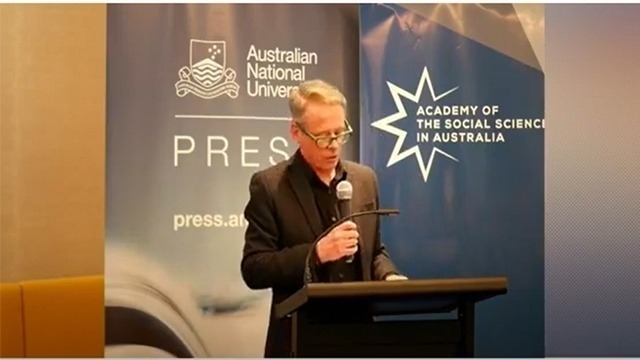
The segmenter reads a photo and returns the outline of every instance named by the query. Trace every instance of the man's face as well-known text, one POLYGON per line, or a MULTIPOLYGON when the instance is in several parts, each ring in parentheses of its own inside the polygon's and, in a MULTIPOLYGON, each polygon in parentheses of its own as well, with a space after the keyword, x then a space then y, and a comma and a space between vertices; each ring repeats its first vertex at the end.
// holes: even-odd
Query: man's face
POLYGON ((298 143, 302 154, 305 159, 316 172, 331 172, 336 166, 340 158, 342 146, 336 139, 332 141, 325 138, 343 134, 346 130, 346 115, 342 106, 338 105, 328 105, 310 102, 307 107, 302 119, 298 119, 301 123, 302 130, 292 122, 290 130, 292 138, 298 143), (311 137, 324 138, 323 140, 317 141, 321 144, 330 142, 327 146, 318 146, 317 142, 311 137))

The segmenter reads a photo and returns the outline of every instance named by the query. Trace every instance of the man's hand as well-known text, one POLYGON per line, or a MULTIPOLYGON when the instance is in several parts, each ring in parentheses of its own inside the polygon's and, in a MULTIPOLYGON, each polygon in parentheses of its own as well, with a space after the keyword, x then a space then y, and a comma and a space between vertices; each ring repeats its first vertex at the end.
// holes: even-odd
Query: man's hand
POLYGON ((351 221, 347 221, 339 225, 323 238, 319 240, 316 246, 316 252, 318 259, 321 264, 328 262, 335 261, 341 258, 355 254, 358 248, 358 238, 359 236, 356 224, 351 221))
POLYGON ((408 278, 406 276, 397 274, 390 274, 385 277, 385 280, 388 281, 406 280, 408 280, 408 278))

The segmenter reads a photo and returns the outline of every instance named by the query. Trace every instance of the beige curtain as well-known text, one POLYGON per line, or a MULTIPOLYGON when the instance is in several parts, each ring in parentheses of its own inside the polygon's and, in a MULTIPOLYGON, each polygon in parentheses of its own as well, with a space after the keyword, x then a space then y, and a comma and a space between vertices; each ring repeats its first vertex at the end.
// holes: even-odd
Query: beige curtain
POLYGON ((104 232, 106 62, 106 4, 74 5, 2 4, 0 8, 0 40, 1 200, 0 281, 5 282, 54 277, 103 274, 104 232))

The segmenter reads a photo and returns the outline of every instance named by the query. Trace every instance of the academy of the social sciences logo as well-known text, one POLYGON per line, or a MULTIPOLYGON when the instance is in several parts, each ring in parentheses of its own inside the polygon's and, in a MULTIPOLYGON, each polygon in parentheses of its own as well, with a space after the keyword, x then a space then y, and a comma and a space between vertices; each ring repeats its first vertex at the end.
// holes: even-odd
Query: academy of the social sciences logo
POLYGON ((180 80, 175 85, 176 89, 176 93, 179 97, 183 97, 191 93, 204 99, 212 99, 225 94, 234 99, 238 96, 239 85, 235 82, 236 74, 234 70, 226 67, 226 45, 225 41, 211 41, 191 39, 190 44, 190 66, 184 66, 179 71, 180 80))
POLYGON ((426 165, 423 158, 420 147, 416 145, 405 150, 401 151, 406 138, 408 134, 407 131, 401 129, 393 125, 394 122, 401 120, 407 117, 407 112, 400 97, 402 97, 418 104, 424 88, 427 85, 431 98, 434 103, 457 90, 458 86, 436 95, 431 79, 428 68, 425 66, 417 87, 414 94, 388 81, 387 84, 395 104, 397 112, 388 116, 373 122, 371 126, 387 133, 397 136, 396 142, 388 161, 387 168, 413 155, 416 157, 424 182, 427 183, 430 171, 436 154, 443 155, 452 160, 458 162, 458 159, 435 146, 432 149, 426 165))

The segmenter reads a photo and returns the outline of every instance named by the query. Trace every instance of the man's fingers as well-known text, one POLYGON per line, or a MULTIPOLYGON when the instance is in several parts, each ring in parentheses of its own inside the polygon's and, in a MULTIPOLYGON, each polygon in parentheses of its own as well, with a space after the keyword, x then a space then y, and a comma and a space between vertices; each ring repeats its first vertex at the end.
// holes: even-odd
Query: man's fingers
POLYGON ((357 229, 357 225, 352 221, 346 221, 336 227, 336 229, 345 230, 355 230, 357 229))
POLYGON ((357 246, 358 244, 358 240, 356 239, 347 239, 349 240, 345 240, 345 244, 347 248, 351 248, 357 246))
POLYGON ((356 239, 359 237, 359 233, 355 230, 348 230, 344 231, 341 231, 337 232, 335 238, 339 241, 347 239, 356 239))
POLYGON ((344 255, 353 255, 357 252, 358 248, 356 243, 356 245, 352 247, 349 247, 345 248, 344 253, 344 255))

